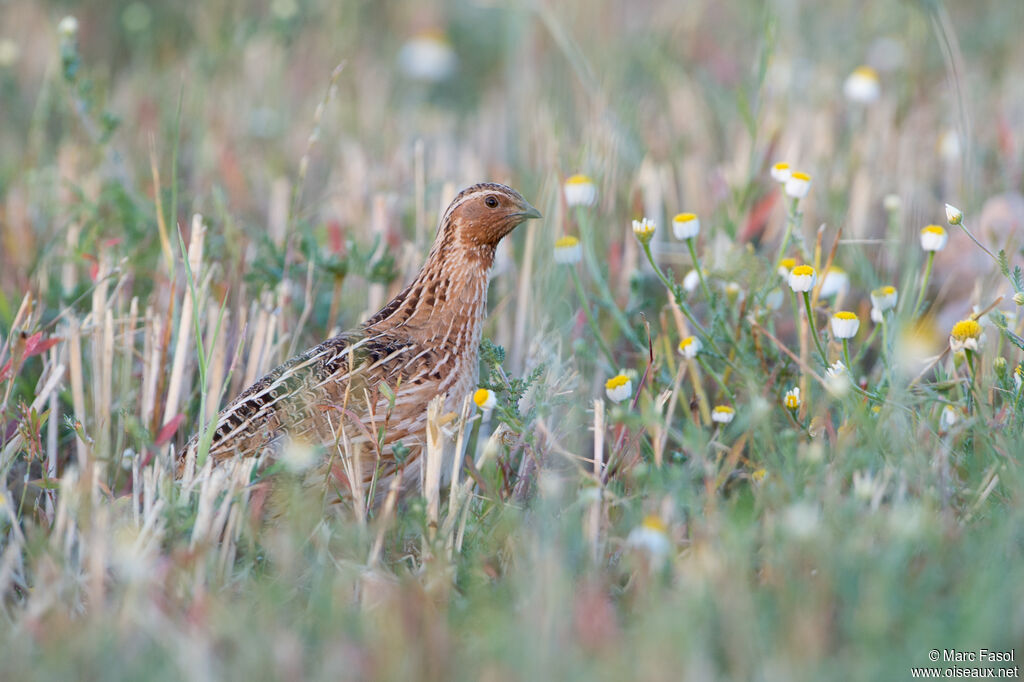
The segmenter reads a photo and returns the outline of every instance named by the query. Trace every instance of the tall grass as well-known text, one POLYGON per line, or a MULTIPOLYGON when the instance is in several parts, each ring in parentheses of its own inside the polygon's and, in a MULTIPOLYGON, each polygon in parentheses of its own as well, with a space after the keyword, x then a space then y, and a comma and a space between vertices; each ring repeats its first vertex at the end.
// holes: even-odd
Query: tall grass
MULTIPOLYGON (((1015 375, 1024 355, 1019 308, 1022 252, 1018 76, 1024 57, 1013 27, 1022 10, 1011 3, 810 5, 786 3, 512 3, 275 3, 245 11, 220 0, 190 5, 100 2, 73 8, 79 25, 58 24, 67 4, 11 1, 0 8, 0 83, 7 124, 0 129, 0 598, 0 658, 4 679, 408 679, 904 679, 936 649, 1010 650, 1022 641, 1022 433, 1024 396, 1015 375), (174 456, 193 433, 204 434, 224 402, 294 353, 355 325, 402 287, 422 263, 438 215, 460 186, 487 178, 515 184, 546 216, 505 240, 496 262, 480 379, 499 399, 494 410, 429 408, 425 467, 418 481, 340 491, 306 480, 309 452, 287 451, 278 463, 235 462, 216 468, 201 453, 176 481, 174 456), (454 74, 433 84, 404 75, 395 55, 422 28, 442 29, 459 61, 454 74), (843 79, 865 60, 878 70, 881 96, 866 104, 843 98, 843 79), (780 161, 811 174, 809 195, 792 201, 769 172, 780 161), (816 268, 817 282, 804 299, 777 270, 785 255, 816 268), (594 178, 595 205, 569 207, 561 184, 576 171, 594 178), (954 321, 976 319, 985 331, 975 350, 950 348, 954 321), (929 263, 918 233, 930 222, 946 225, 950 244, 929 263), (556 264, 552 246, 564 234, 581 239, 581 263, 556 264), (673 237, 672 215, 696 212, 702 231, 692 243, 673 237), (888 284, 898 289, 897 305, 873 323, 871 293, 888 284), (838 310, 856 312, 861 328, 844 343, 829 328, 838 310), (604 382, 622 372, 629 380, 629 399, 611 401, 604 382), (629 223, 646 215, 657 227, 650 242, 636 239, 629 223), (964 209, 964 227, 945 224, 944 203, 964 209), (677 349, 692 334, 703 348, 691 359, 677 349), (830 294, 824 280, 842 270, 848 283, 830 294), (714 421, 716 405, 734 408, 731 423, 714 421), (460 461, 446 487, 440 471, 460 461), (828 371, 841 358, 850 372, 828 371)), ((346 468, 373 454, 344 444, 330 455, 346 468)))

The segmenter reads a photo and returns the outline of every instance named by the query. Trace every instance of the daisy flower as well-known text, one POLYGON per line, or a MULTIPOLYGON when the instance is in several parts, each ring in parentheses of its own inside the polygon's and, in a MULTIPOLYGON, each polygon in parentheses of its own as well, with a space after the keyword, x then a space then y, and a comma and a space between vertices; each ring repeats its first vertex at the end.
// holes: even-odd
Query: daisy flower
POLYGON ((788 278, 791 271, 796 265, 796 258, 787 257, 780 260, 778 264, 777 271, 779 275, 784 278, 788 278))
POLYGON ((684 338, 679 342, 678 351, 684 358, 690 359, 695 358, 702 348, 702 342, 695 336, 689 336, 684 338))
POLYGON ((948 222, 952 225, 961 225, 963 218, 963 214, 960 209, 947 203, 945 206, 945 211, 948 222))
POLYGON ((699 285, 701 278, 699 272, 695 269, 691 269, 684 278, 682 284, 685 291, 693 293, 699 285))
POLYGON ((785 184, 788 181, 792 173, 789 164, 784 162, 780 162, 773 165, 770 170, 771 177, 777 182, 785 184))
POLYGON ((785 395, 783 399, 783 403, 786 408, 793 411, 797 410, 801 405, 800 391, 799 387, 792 387, 785 395))
POLYGON ((798 293, 809 292, 814 286, 817 280, 817 276, 814 268, 808 265, 800 265, 792 268, 789 273, 788 278, 788 282, 793 291, 798 293))
POLYGON ((877 288, 871 292, 870 297, 873 307, 881 312, 884 312, 894 308, 898 301, 898 290, 893 286, 888 285, 877 288))
POLYGON ((809 174, 798 171, 792 173, 785 183, 784 190, 787 196, 796 199, 801 199, 807 196, 811 182, 811 178, 809 174))
POLYGON ((567 205, 570 207, 581 206, 592 206, 596 201, 596 186, 593 180, 588 176, 581 174, 576 174, 569 177, 564 184, 563 189, 567 205))
POLYGON ((980 323, 973 319, 967 319, 957 322, 953 327, 949 338, 950 348, 954 353, 963 350, 978 351, 978 346, 982 333, 982 329, 980 323))
POLYGON ((921 229, 920 236, 921 248, 929 252, 934 252, 943 250, 948 242, 948 235, 945 229, 938 225, 932 224, 921 229))
POLYGON ((700 231, 700 222, 696 214, 690 213, 679 213, 673 219, 673 232, 676 238, 682 240, 691 239, 696 238, 700 231))
POLYGON ((822 298, 827 298, 849 289, 849 276, 843 269, 837 266, 831 266, 826 273, 823 280, 819 294, 822 298))
POLYGON ((633 232, 637 239, 642 245, 646 245, 650 242, 654 235, 656 230, 655 222, 645 217, 641 220, 632 220, 632 226, 633 232))
POLYGON ((940 428, 944 431, 948 430, 957 422, 958 418, 956 410, 950 405, 945 405, 940 415, 940 428))
POLYGON ((582 248, 579 239, 573 236, 565 236, 555 241, 554 252, 554 259, 556 263, 563 264, 574 264, 580 261, 582 256, 582 248))
POLYGON ((632 381, 626 374, 619 374, 607 380, 605 386, 607 398, 615 403, 619 403, 629 398, 632 394, 632 381))
POLYGON ((858 104, 866 104, 876 101, 880 95, 880 85, 878 76, 875 70, 868 66, 859 66, 846 79, 843 86, 843 92, 847 99, 858 104))
POLYGON ((486 413, 494 409, 496 405, 496 396, 493 391, 485 388, 478 388, 473 395, 473 401, 480 410, 486 413))
POLYGON ((648 515, 643 519, 642 523, 631 531, 627 537, 627 545, 632 548, 646 552, 655 563, 660 563, 668 555, 671 545, 668 535, 668 528, 662 519, 655 515, 648 515))
POLYGON ((848 339, 856 336, 859 326, 859 319, 855 313, 848 311, 839 311, 832 316, 831 321, 831 328, 834 336, 838 339, 848 339))
POLYGON ((717 405, 712 409, 711 417, 713 422, 723 424, 727 424, 734 420, 735 415, 735 411, 732 407, 725 405, 717 405))

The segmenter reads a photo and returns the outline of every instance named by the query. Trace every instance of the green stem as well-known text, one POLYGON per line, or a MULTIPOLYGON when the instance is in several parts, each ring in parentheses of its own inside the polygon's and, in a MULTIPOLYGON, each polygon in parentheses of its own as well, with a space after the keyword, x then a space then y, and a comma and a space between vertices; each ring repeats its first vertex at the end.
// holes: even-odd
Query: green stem
POLYGON ((592 279, 599 289, 599 293, 611 315, 627 338, 642 351, 647 351, 647 344, 635 333, 628 320, 617 305, 609 287, 597 263, 593 248, 594 244, 589 224, 584 218, 582 206, 577 216, 583 250, 583 259, 592 279))
POLYGON ((829 365, 826 353, 823 348, 817 331, 813 312, 811 308, 809 292, 803 292, 804 303, 812 337, 823 362, 826 367, 829 365))
POLYGON ((848 345, 848 339, 842 339, 843 355, 848 369, 852 374, 852 364, 850 360, 848 345))
POLYGON ((786 228, 775 261, 772 265, 773 268, 777 268, 779 264, 784 257, 795 226, 799 215, 796 210, 798 202, 797 198, 792 200, 787 208, 787 217, 786 228))
POLYGON ((601 331, 591 310, 590 305, 582 285, 579 275, 575 266, 570 266, 571 273, 580 302, 599 348, 608 361, 612 369, 615 369, 616 365, 613 355, 604 342, 601 331))
POLYGON ((702 288, 709 306, 712 304, 711 294, 707 284, 696 252, 695 239, 691 237, 686 240, 688 248, 702 288))
POLYGON ((732 365, 727 356, 722 352, 713 339, 696 319, 679 290, 678 285, 673 285, 667 278, 653 258, 649 244, 643 244, 645 254, 656 274, 667 290, 673 297, 687 319, 702 338, 715 353, 722 357, 727 364, 732 365))
POLYGON ((698 353, 697 361, 701 368, 709 375, 710 375, 722 390, 724 394, 727 398, 730 404, 735 405, 736 403, 734 396, 724 381, 706 362, 698 353))
POLYGON ((912 311, 911 318, 916 318, 924 299, 925 293, 932 269, 936 251, 929 251, 928 259, 924 270, 921 287, 917 301, 912 311))

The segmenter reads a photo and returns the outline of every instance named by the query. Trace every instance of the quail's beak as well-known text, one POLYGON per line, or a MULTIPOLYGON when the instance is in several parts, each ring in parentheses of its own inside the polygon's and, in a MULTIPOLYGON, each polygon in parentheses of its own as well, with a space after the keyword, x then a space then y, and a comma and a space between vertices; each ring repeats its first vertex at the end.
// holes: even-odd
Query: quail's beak
POLYGON ((537 209, 527 202, 523 200, 521 207, 521 211, 512 215, 519 218, 523 221, 531 219, 539 219, 543 217, 541 213, 537 209))

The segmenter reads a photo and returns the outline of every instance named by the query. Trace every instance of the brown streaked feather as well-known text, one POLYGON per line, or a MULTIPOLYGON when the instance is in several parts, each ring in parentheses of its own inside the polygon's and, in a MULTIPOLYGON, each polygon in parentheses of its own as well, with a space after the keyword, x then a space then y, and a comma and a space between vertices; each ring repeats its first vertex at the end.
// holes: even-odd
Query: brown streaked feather
MULTIPOLYGON (((339 453, 342 437, 350 448, 362 448, 366 455, 361 475, 365 483, 375 476, 381 492, 387 489, 387 479, 403 467, 418 468, 425 441, 426 404, 437 395, 445 395, 446 409, 456 411, 476 387, 480 338, 486 307, 488 276, 497 243, 520 222, 539 215, 514 189, 486 182, 464 190, 448 205, 426 263, 414 281, 356 330, 337 336, 286 361, 244 391, 218 415, 209 453, 215 465, 235 457, 276 457, 286 437, 318 446, 326 453, 339 453), (394 458, 394 447, 401 442, 410 452, 401 465, 394 458), (379 387, 385 382, 395 395, 393 410, 379 387), (492 197, 500 203, 494 208, 488 202, 492 197), (378 442, 376 435, 383 426, 383 438, 378 442)), ((199 438, 195 435, 181 453, 176 470, 179 478, 194 459, 199 438)), ((405 488, 419 477, 405 475, 405 488)), ((329 465, 326 457, 321 472, 329 465)))

